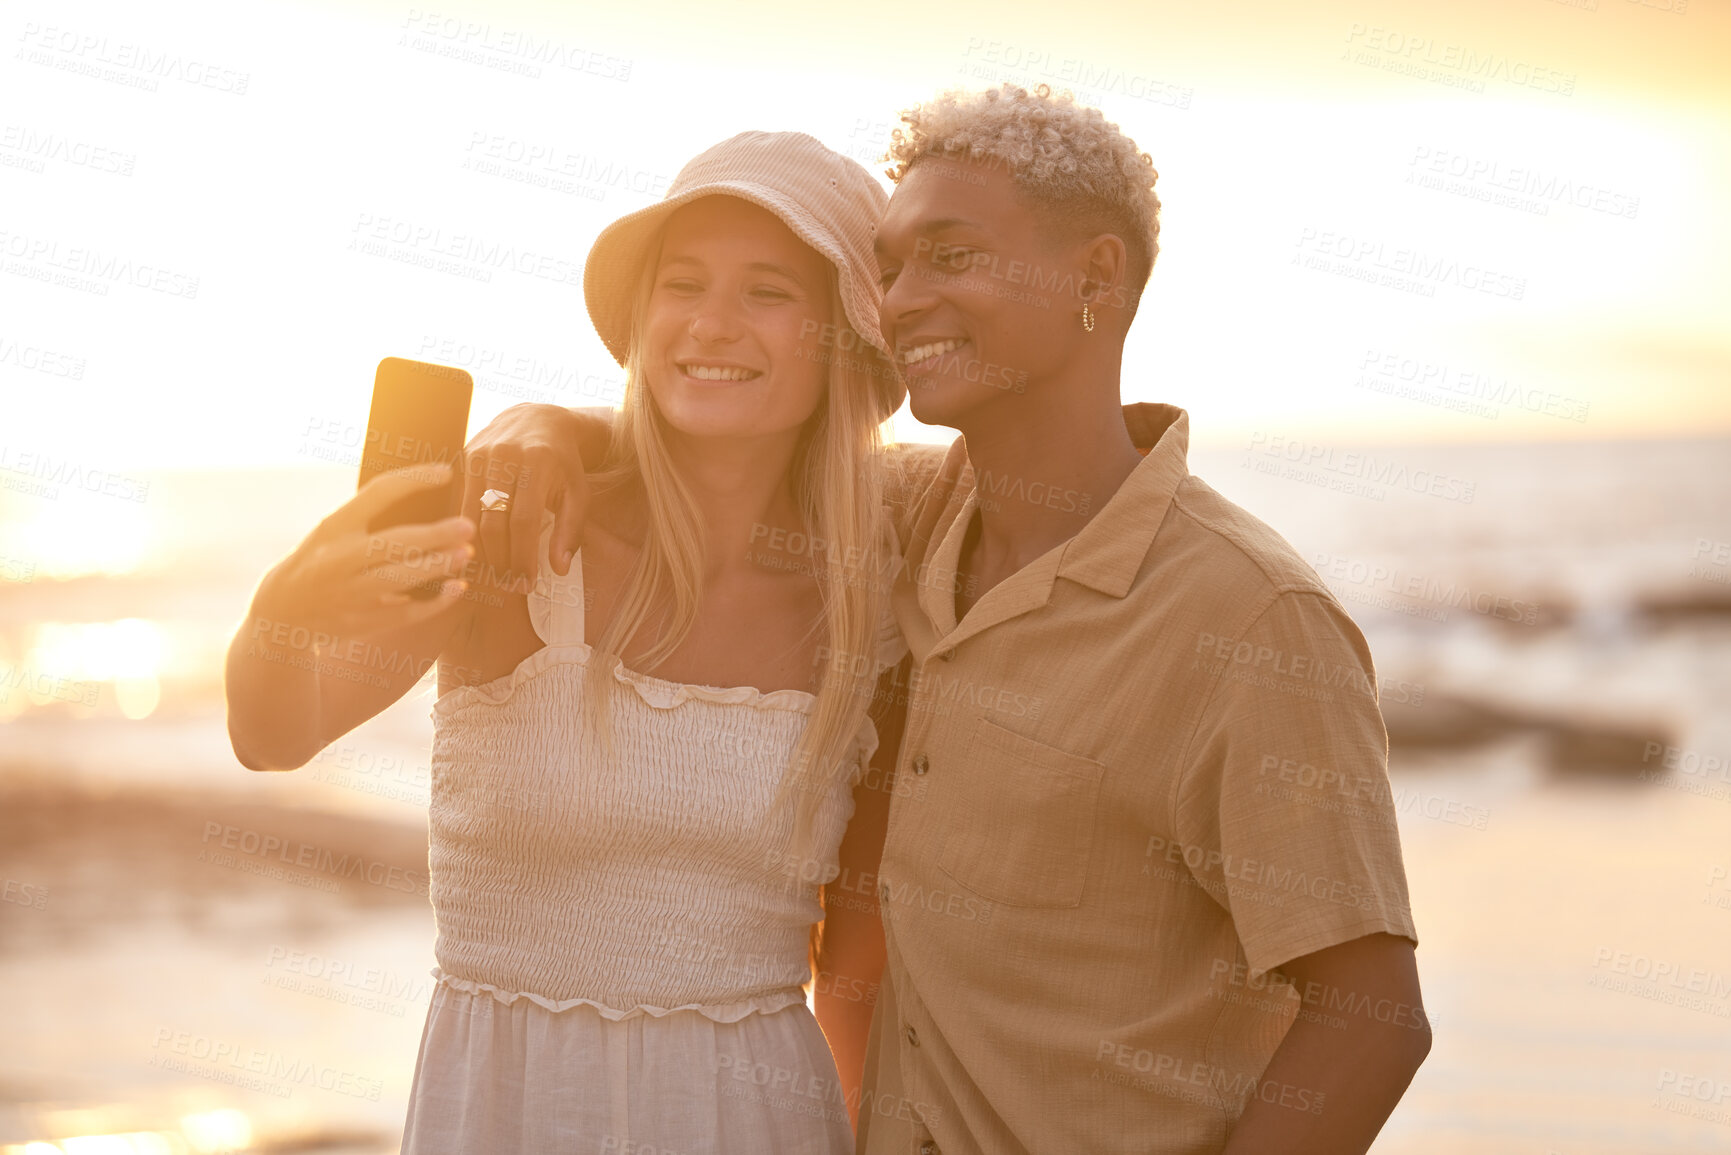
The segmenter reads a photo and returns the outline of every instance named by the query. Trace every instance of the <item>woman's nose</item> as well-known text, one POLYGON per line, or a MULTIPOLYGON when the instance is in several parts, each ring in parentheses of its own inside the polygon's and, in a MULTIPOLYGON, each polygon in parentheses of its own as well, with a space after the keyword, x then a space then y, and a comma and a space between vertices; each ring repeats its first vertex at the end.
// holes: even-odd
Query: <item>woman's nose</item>
POLYGON ((700 343, 709 344, 732 339, 737 333, 737 321, 724 310, 708 305, 697 310, 691 317, 688 330, 691 336, 700 343))

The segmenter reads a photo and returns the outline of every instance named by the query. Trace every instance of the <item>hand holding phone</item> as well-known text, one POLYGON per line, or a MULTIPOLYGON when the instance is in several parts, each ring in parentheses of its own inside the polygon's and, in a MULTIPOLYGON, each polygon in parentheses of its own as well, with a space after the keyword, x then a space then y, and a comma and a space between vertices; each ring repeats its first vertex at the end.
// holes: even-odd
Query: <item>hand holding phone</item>
POLYGON ((473 384, 466 370, 387 356, 378 364, 363 450, 358 488, 383 472, 408 466, 447 463, 452 466, 452 477, 446 486, 414 493, 380 513, 366 528, 371 532, 397 525, 433 523, 456 513, 463 486, 463 456, 473 384))
MULTIPOLYGON (((423 525, 455 515, 463 488, 463 456, 473 385, 468 372, 452 367, 387 356, 377 367, 358 483, 361 488, 385 471, 443 463, 452 466, 448 483, 409 494, 374 517, 365 527, 369 533, 405 524, 423 525)), ((429 598, 438 593, 439 581, 432 579, 410 588, 410 597, 429 598)))
POLYGON ((323 519, 288 556, 266 574, 255 594, 250 613, 257 620, 303 628, 311 637, 346 638, 372 636, 417 624, 460 604, 467 587, 462 575, 475 554, 475 527, 469 520, 454 516, 428 524, 402 524, 376 531, 369 529, 385 511, 447 488, 459 472, 448 465, 434 463, 382 472, 348 501, 323 519), (431 594, 414 594, 419 587, 430 587, 431 594))

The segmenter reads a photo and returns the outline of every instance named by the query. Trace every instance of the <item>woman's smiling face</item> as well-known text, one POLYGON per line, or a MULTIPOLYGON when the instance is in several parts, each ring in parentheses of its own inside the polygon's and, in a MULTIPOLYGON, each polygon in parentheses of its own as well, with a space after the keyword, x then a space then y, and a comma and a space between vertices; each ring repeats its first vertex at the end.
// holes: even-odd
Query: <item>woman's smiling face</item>
POLYGON ((692 437, 757 438, 795 431, 813 415, 823 398, 829 372, 817 336, 830 321, 832 266, 772 213, 748 201, 712 194, 680 207, 666 223, 646 313, 641 363, 651 395, 664 419, 675 431, 692 437))

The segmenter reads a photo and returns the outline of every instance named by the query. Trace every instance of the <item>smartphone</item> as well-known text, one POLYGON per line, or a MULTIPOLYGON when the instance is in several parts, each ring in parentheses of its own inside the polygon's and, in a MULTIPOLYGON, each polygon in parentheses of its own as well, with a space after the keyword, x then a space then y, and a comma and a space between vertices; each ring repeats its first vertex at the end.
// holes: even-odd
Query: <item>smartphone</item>
MULTIPOLYGON (((452 472, 449 484, 405 497, 374 516, 367 525, 368 533, 398 525, 435 522, 458 513, 463 487, 463 450, 466 439, 473 385, 470 374, 459 368, 387 356, 377 366, 360 468, 359 486, 364 486, 381 472, 418 464, 450 463, 452 472)), ((423 598, 438 590, 438 580, 414 587, 413 594, 423 598)))

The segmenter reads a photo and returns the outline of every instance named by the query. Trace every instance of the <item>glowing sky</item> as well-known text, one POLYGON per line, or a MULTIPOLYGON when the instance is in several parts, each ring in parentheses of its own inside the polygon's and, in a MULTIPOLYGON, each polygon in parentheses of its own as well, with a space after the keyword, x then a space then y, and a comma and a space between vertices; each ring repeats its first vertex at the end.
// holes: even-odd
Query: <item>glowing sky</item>
MULTIPOLYGON (((158 5, 10 3, 0 16, 0 446, 115 468, 310 463, 364 426, 373 366, 386 354, 457 363, 477 374, 471 431, 520 398, 593 405, 610 399, 620 377, 583 311, 579 270, 592 238, 609 220, 655 199, 690 155, 746 127, 802 130, 870 163, 898 109, 953 83, 1065 81, 1133 135, 1161 170, 1162 252, 1127 349, 1124 396, 1186 405, 1199 443, 1236 444, 1261 429, 1348 442, 1696 435, 1731 431, 1731 232, 1722 207, 1731 203, 1731 8, 1702 0, 1545 0, 1087 5, 803 5, 470 3, 462 7, 306 2, 237 6, 176 0, 158 5), (424 263, 478 245, 532 254, 530 274, 459 257, 443 272, 424 263)), ((902 436, 937 437, 902 414, 902 436)))

